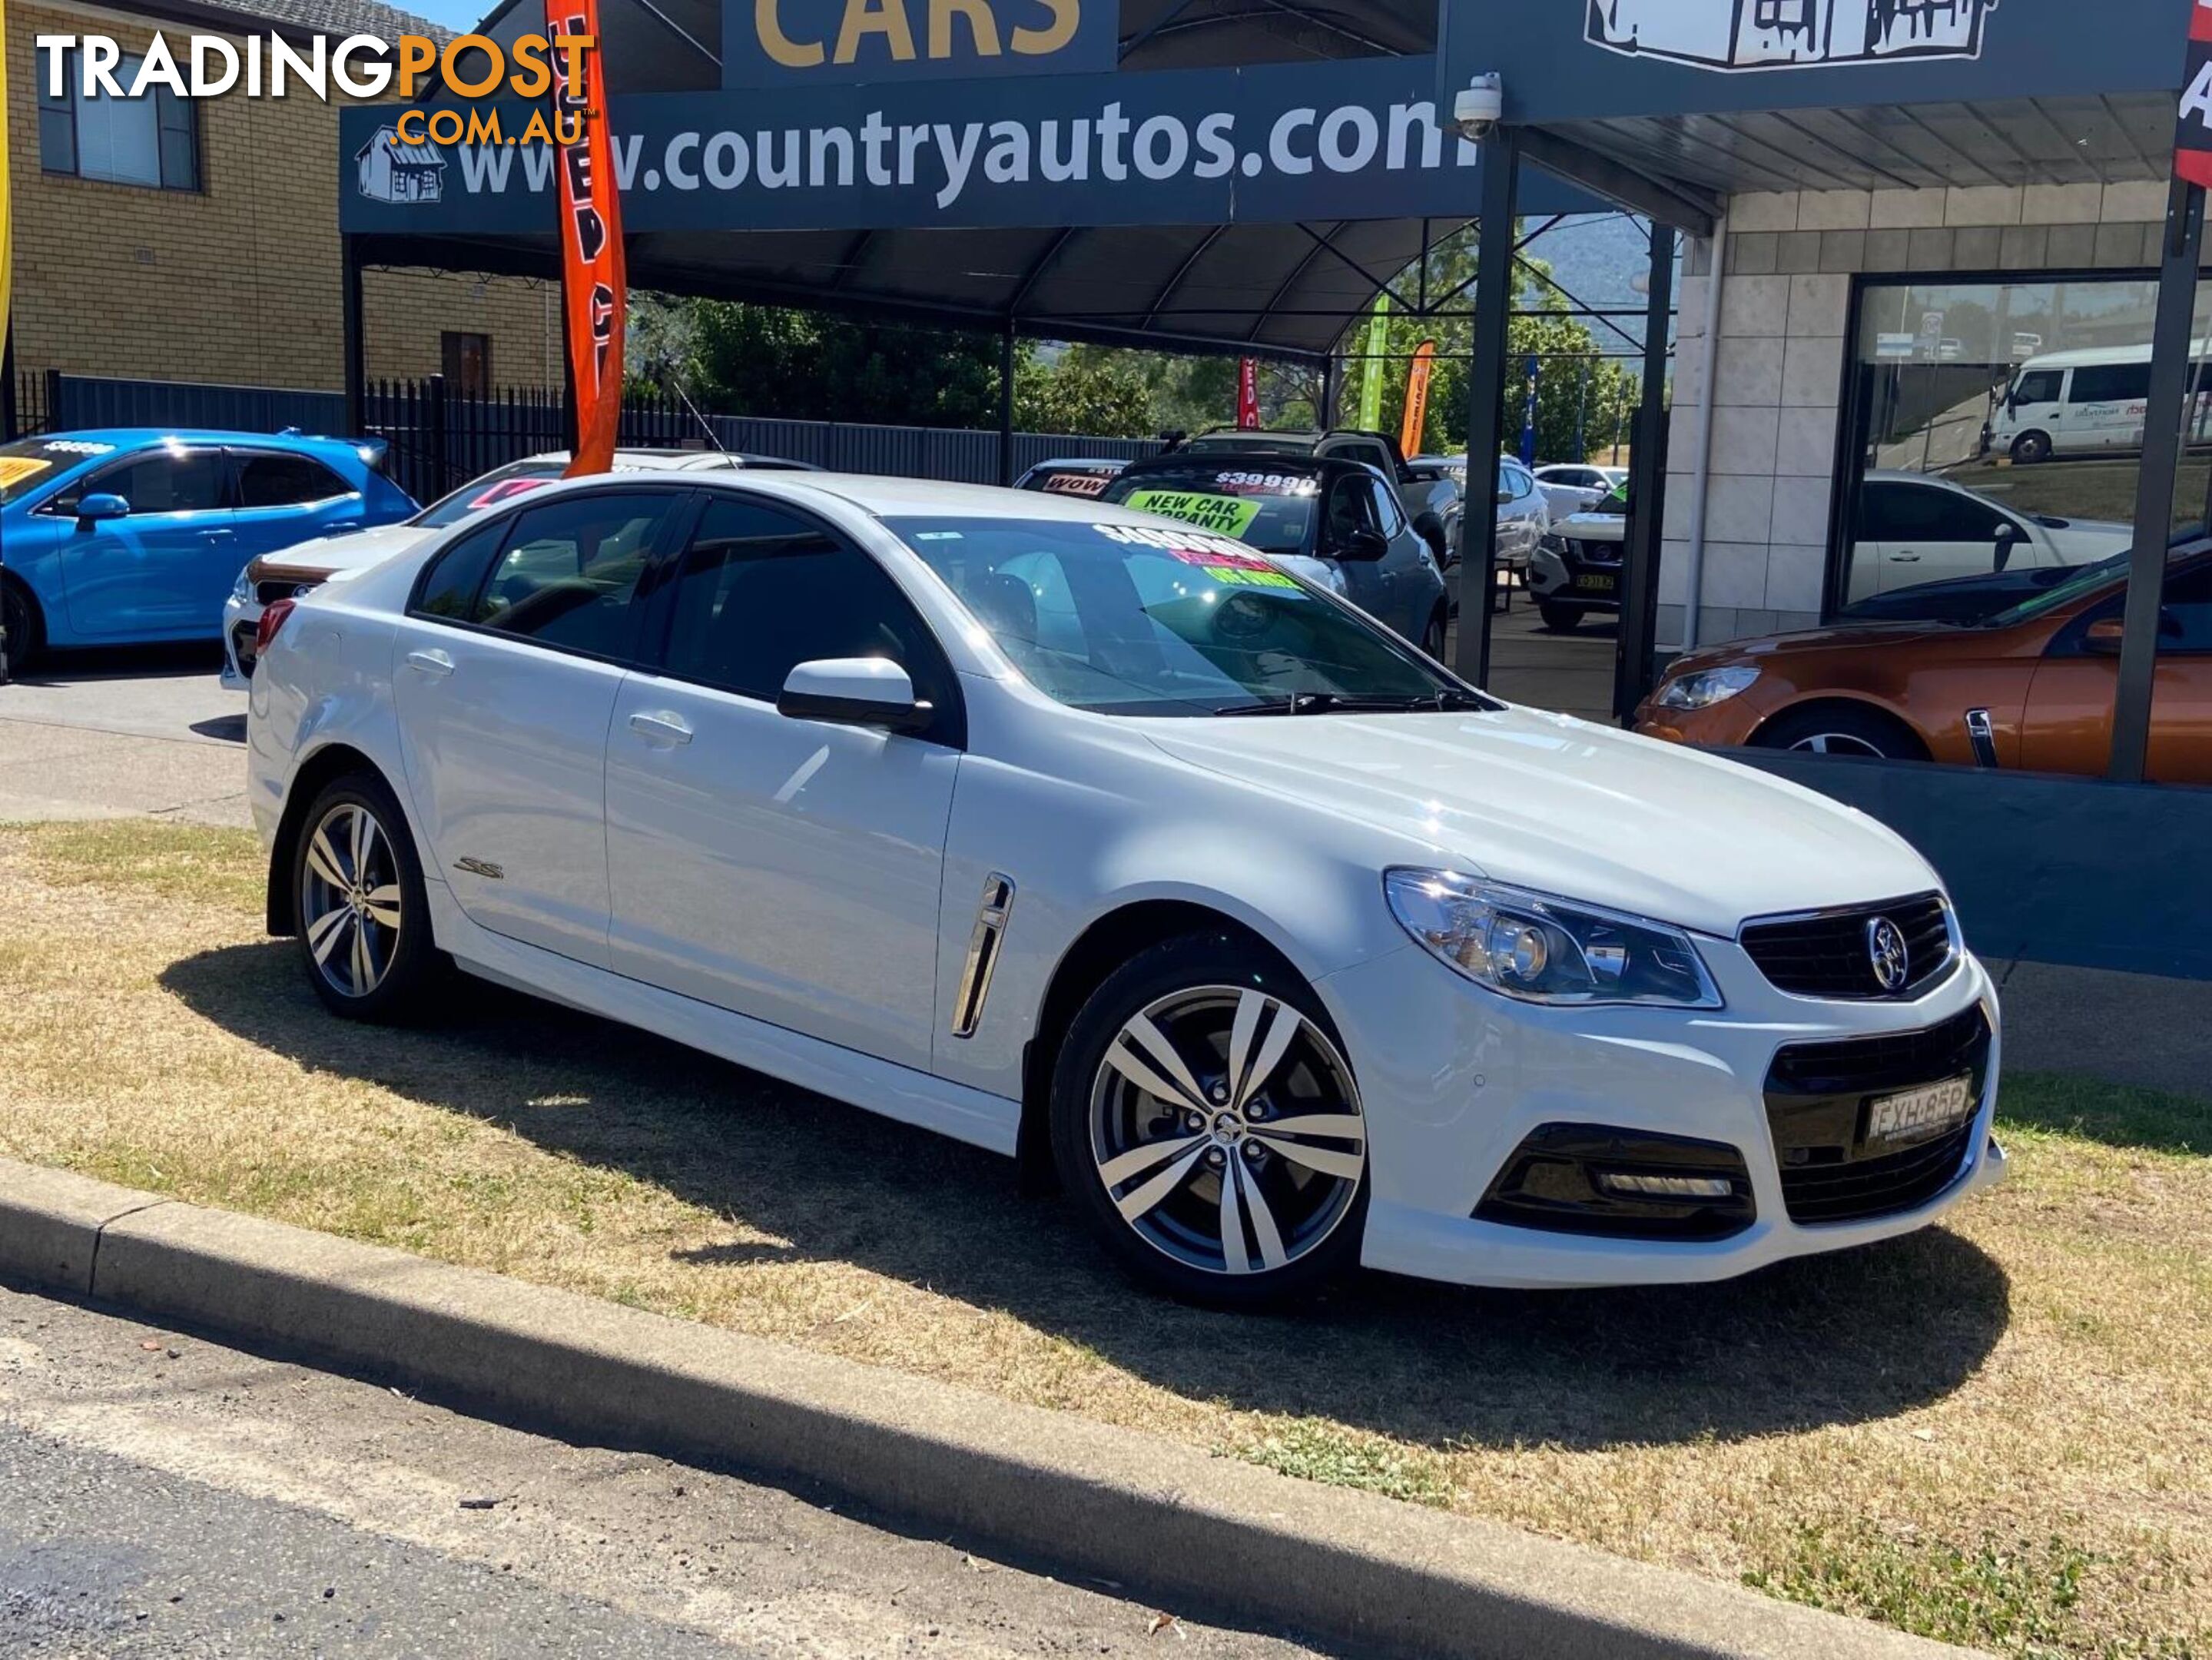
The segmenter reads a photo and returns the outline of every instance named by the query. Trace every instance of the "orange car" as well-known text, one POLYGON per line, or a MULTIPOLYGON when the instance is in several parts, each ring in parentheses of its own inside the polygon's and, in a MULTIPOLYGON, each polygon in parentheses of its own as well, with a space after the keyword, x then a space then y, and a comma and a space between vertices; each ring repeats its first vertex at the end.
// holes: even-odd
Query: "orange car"
MULTIPOLYGON (((1636 713, 1636 731, 1701 746, 1749 745, 2103 775, 2108 763, 2128 554, 2100 562, 1978 623, 1843 624, 1698 650, 1674 661, 1636 713)), ((2168 563, 2147 772, 2157 781, 2212 784, 2212 552, 2200 540, 2176 551, 2168 563)))

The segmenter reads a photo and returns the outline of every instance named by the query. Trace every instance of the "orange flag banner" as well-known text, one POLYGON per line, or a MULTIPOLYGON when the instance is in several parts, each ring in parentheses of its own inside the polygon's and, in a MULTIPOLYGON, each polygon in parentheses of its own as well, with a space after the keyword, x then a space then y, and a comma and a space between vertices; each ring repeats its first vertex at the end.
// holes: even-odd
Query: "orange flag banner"
POLYGON ((545 0, 548 37, 553 41, 554 95, 566 345, 577 405, 577 444, 565 475, 572 477, 610 471, 617 444, 622 402, 626 293, 626 267, 611 137, 608 126, 597 0, 545 0), (581 85, 569 78, 570 54, 559 49, 564 35, 587 39, 581 85))
POLYGON ((1422 452, 1429 392, 1437 347, 1431 339, 1419 344, 1411 361, 1401 436, 1401 453, 1409 457, 1422 452))

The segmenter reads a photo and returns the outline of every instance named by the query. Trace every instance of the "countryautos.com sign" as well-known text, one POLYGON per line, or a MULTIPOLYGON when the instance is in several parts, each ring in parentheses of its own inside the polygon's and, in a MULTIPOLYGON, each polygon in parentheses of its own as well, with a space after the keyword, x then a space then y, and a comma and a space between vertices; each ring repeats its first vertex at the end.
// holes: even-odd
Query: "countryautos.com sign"
MULTIPOLYGON (((1435 66, 1425 58, 1364 59, 1291 66, 997 80, 983 119, 972 85, 940 82, 617 97, 609 111, 616 171, 629 231, 1251 222, 1472 215, 1479 200, 1477 149, 1440 130, 1434 105, 1435 66)), ((350 232, 532 233, 544 230, 554 181, 550 152, 507 142, 529 108, 486 104, 413 112, 403 130, 390 109, 353 109, 344 113, 342 227, 350 232), (417 177, 436 176, 438 188, 392 187, 362 163, 396 135, 417 177)), ((1589 211, 1603 205, 1565 185, 1532 178, 1522 191, 1526 212, 1589 211)))

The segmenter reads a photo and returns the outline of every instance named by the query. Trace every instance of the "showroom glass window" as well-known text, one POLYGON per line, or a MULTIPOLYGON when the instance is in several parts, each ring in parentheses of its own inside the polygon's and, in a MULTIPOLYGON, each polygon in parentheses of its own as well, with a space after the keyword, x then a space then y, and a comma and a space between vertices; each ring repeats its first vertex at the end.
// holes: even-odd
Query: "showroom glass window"
MULTIPOLYGON (((2130 545, 2148 400, 2157 279, 2148 275, 1978 282, 1919 277, 1866 282, 1861 286, 1846 407, 1846 471, 1828 578, 1831 617, 1900 621, 1972 621, 2130 545)), ((2212 441, 2212 366, 2199 362, 2184 410, 2190 431, 2172 517, 2176 530, 2203 523, 2212 441)), ((2200 294, 2195 333, 2201 358, 2212 331, 2212 302, 2200 294)))
MULTIPOLYGON (((64 55, 63 94, 51 97, 43 70, 40 77, 39 125, 41 170, 115 183, 189 192, 201 189, 199 134, 196 106, 166 88, 150 88, 140 97, 85 94, 80 82, 81 55, 74 51, 64 55)), ((112 71, 116 83, 127 90, 135 82, 143 58, 127 55, 112 71)))

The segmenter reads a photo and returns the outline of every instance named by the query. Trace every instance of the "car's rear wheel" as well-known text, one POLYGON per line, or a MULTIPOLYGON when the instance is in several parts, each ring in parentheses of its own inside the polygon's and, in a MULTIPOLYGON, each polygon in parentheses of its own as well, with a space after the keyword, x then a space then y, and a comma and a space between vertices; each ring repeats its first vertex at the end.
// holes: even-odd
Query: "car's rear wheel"
POLYGON ((13 577, 0 577, 0 629, 4 629, 4 641, 0 641, 0 682, 27 671, 34 662, 43 646, 43 629, 36 604, 28 593, 13 577))
POLYGON ((2048 435, 2039 430, 2024 433, 2015 439, 2010 447, 2011 459, 2017 464, 2033 465, 2048 460, 2052 453, 2052 441, 2048 435))
POLYGON ((325 787, 307 810, 294 857, 295 921, 309 982, 329 1009, 346 1018, 374 1021, 397 1020, 414 1012, 441 964, 431 935, 422 871, 398 805, 381 780, 364 772, 343 776, 325 787))
POLYGON ((1577 629, 1585 613, 1583 607, 1547 600, 1539 599, 1538 609, 1542 623, 1547 629, 1555 632, 1568 632, 1577 629))
POLYGON ((1752 741, 1759 747, 1870 758, 1928 760, 1926 747, 1905 724, 1881 711, 1837 703, 1785 712, 1759 730, 1752 741))
POLYGON ((1366 1128, 1352 1072, 1311 989, 1259 950, 1227 938, 1192 936, 1151 947, 1110 976, 1076 1016, 1055 1068, 1050 1107, 1054 1152, 1061 1178, 1110 1252, 1140 1280, 1187 1300, 1241 1307, 1303 1295, 1355 1261, 1366 1208, 1366 1128))

